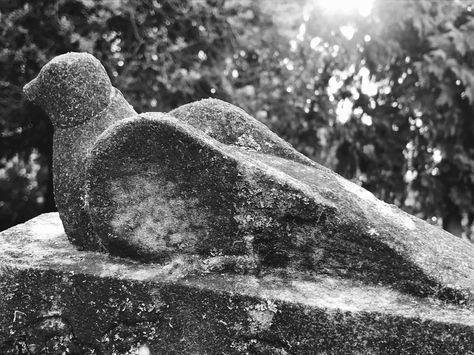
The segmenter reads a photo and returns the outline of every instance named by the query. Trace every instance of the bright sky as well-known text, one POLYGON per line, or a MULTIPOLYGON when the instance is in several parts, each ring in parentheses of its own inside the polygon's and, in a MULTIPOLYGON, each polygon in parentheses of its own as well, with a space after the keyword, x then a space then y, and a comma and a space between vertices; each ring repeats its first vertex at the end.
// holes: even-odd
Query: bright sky
POLYGON ((357 11, 362 16, 366 17, 370 15, 375 0, 316 0, 319 6, 332 12, 345 11, 345 12, 350 11, 357 11))

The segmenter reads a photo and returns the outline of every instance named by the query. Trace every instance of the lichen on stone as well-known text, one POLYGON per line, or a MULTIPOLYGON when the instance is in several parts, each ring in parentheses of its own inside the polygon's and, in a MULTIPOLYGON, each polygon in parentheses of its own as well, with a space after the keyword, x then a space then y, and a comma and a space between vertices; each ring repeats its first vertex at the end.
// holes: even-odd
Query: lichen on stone
MULTIPOLYGON (((412 296, 431 297, 456 304, 474 305, 474 247, 377 199, 369 192, 310 160, 243 110, 222 100, 206 99, 181 106, 168 113, 146 113, 138 116, 110 81, 99 61, 87 54, 69 53, 53 59, 25 89, 27 98, 42 105, 55 126, 54 147, 54 181, 57 206, 69 240, 84 250, 107 251, 111 255, 164 265, 158 276, 176 280, 190 275, 217 274, 258 275, 267 268, 278 274, 315 279, 322 275, 389 287, 412 296)), ((101 266, 100 274, 116 276, 121 270, 101 266)), ((19 252, 7 247, 6 253, 13 259, 19 252)), ((41 255, 32 255, 32 259, 45 261, 41 255)), ((24 250, 34 254, 31 247, 24 250)), ((81 265, 85 270, 93 266, 81 265)))

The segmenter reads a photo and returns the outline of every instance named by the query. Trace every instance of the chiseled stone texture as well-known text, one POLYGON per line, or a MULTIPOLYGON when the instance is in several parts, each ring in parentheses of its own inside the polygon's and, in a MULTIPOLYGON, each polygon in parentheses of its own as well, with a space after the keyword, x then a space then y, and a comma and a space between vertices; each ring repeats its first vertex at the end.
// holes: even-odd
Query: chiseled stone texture
POLYGON ((187 124, 201 131, 210 137, 224 144, 243 148, 249 150, 277 156, 315 167, 325 168, 320 166, 313 161, 297 151, 292 146, 270 130, 263 124, 238 107, 218 99, 204 99, 189 104, 183 105, 169 112, 168 114, 187 124))
POLYGON ((240 257, 246 263, 241 269, 253 264, 255 273, 262 267, 293 270, 312 276, 324 274, 389 286, 414 295, 424 296, 429 295, 456 303, 474 303, 474 246, 375 198, 371 193, 327 170, 277 156, 222 143, 176 118, 166 114, 155 113, 125 119, 107 129, 98 139, 91 152, 88 174, 89 207, 94 231, 112 254, 144 260, 163 262, 180 255, 187 255, 240 257))
POLYGON ((255 275, 221 269, 223 256, 205 258, 178 256, 162 264, 145 264, 96 252, 78 251, 66 238, 58 214, 53 213, 44 215, 0 233, 0 354, 234 354, 469 354, 474 352, 474 311, 472 306, 447 303, 431 297, 415 297, 382 285, 370 285, 333 276, 320 276, 309 279, 299 272, 289 275, 264 267, 255 275))
POLYGON ((86 185, 85 173, 88 155, 97 137, 108 127, 119 120, 137 114, 118 90, 112 86, 109 78, 102 64, 92 55, 85 53, 68 53, 56 57, 43 67, 37 78, 24 87, 25 98, 42 107, 48 115, 54 127, 53 154, 53 179, 56 204, 70 241, 80 247, 92 250, 105 250, 92 231, 87 210, 86 185))
POLYGON ((88 54, 70 53, 55 58, 42 69, 37 79, 25 87, 26 97, 44 107, 55 126, 54 147, 54 181, 57 206, 68 237, 73 243, 84 249, 106 251, 116 256, 127 256, 141 261, 167 263, 177 258, 210 258, 226 271, 244 271, 255 276, 267 268, 291 274, 304 274, 310 279, 327 276, 389 287, 413 296, 430 297, 456 304, 474 305, 474 246, 375 198, 372 194, 303 156, 263 125, 237 107, 218 100, 204 100, 186 105, 167 113, 136 114, 117 90, 112 87, 105 71, 97 59, 88 54))

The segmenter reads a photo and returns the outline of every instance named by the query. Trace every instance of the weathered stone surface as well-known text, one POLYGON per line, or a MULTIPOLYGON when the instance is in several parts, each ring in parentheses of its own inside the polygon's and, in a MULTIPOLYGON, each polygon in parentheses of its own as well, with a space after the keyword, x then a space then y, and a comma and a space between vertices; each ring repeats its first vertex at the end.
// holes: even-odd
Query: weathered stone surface
POLYGON ((120 119, 136 114, 132 107, 128 104, 119 91, 112 86, 104 68, 98 60, 90 54, 82 53, 70 53, 53 58, 41 71, 37 78, 25 86, 24 90, 26 98, 42 107, 50 118, 54 126, 53 161, 53 174, 55 198, 57 207, 69 238, 75 244, 86 249, 103 250, 101 243, 94 235, 91 229, 90 218, 87 209, 85 169, 88 155, 97 137, 109 126, 120 119))
POLYGON ((219 256, 225 263, 225 268, 257 275, 263 267, 305 273, 310 277, 328 275, 361 281, 371 285, 387 285, 412 295, 430 296, 460 304, 474 304, 474 246, 376 199, 372 194, 303 156, 242 110, 218 100, 205 100, 180 107, 167 115, 154 113, 137 116, 119 93, 112 88, 100 63, 90 55, 68 54, 56 58, 42 70, 37 80, 25 88, 27 96, 43 104, 55 125, 55 186, 58 209, 70 240, 86 249, 107 250, 115 255, 132 257, 145 261, 166 262, 178 256, 219 256), (87 105, 89 100, 92 111, 80 110, 87 105), (73 107, 62 107, 62 99, 73 107), (102 91, 111 99, 106 103, 102 91), (91 117, 84 120, 80 112, 91 117), (86 93, 90 87, 94 97, 86 93))
POLYGON ((82 53, 68 53, 54 58, 42 68, 37 78, 33 80, 25 86, 24 91, 26 99, 43 107, 48 114, 54 126, 63 128, 74 127, 87 121, 108 107, 114 91, 109 78, 104 68, 98 60, 90 54, 82 53))
POLYGON ((302 272, 293 272, 289 279, 272 268, 262 267, 258 276, 224 271, 210 273, 210 265, 219 266, 218 257, 175 256, 164 264, 145 264, 100 253, 79 251, 67 241, 57 214, 47 214, 0 233, 0 354, 59 354, 63 353, 86 354, 305 354, 469 354, 474 352, 474 311, 472 306, 447 303, 431 297, 416 297, 382 285, 373 285, 329 275, 309 278, 302 272))
POLYGON ((280 157, 290 159, 308 165, 317 167, 316 163, 297 151, 289 144, 267 128, 267 127, 248 114, 243 110, 233 105, 218 99, 206 99, 181 106, 169 112, 169 115, 177 118, 181 121, 186 123, 198 129, 212 138, 226 145, 232 145, 249 150, 267 154, 275 155, 280 157))
POLYGON ((89 173, 89 205, 95 232, 113 254, 133 256, 143 260, 163 261, 180 254, 238 256, 256 269, 247 271, 257 273, 260 266, 301 271, 311 275, 325 274, 363 281, 370 284, 384 284, 415 295, 430 295, 449 301, 473 304, 474 298, 474 246, 376 199, 373 195, 325 169, 319 169, 275 156, 223 144, 171 116, 160 114, 125 119, 110 128, 100 136, 91 153, 89 173))

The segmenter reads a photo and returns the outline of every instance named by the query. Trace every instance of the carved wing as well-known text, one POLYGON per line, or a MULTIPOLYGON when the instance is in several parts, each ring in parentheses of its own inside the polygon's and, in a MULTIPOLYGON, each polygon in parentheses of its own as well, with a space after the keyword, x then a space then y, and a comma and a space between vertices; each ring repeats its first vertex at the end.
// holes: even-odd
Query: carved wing
POLYGON ((155 114, 144 118, 136 117, 123 120, 106 130, 96 142, 89 159, 88 176, 88 201, 94 232, 113 254, 136 256, 141 259, 162 260, 181 253, 205 255, 248 255, 259 259, 264 268, 282 268, 305 274, 329 274, 376 284, 386 284, 419 295, 435 294, 439 297, 462 299, 464 290, 472 289, 474 281, 468 277, 474 267, 470 254, 474 248, 460 240, 455 242, 450 235, 379 200, 365 190, 331 172, 274 155, 264 154, 217 141, 198 129, 167 115, 155 114), (466 259, 466 265, 457 265, 455 260, 466 259), (443 272, 439 272, 439 265, 443 265, 443 272), (451 245, 447 251, 442 245, 451 245))
POLYGON ((211 137, 224 144, 237 146, 262 153, 273 155, 292 160, 310 166, 317 166, 314 162, 296 150, 291 145, 274 133, 266 126, 251 116, 242 109, 236 106, 218 99, 204 99, 202 100, 183 105, 173 110, 169 114, 190 125, 199 129, 211 137))
POLYGON ((319 213, 319 206, 301 190, 302 186, 295 181, 281 182, 281 172, 270 168, 258 160, 259 154, 219 143, 202 132, 172 117, 160 113, 144 117, 135 117, 123 120, 105 131, 98 139, 89 158, 88 175, 88 201, 94 232, 111 252, 120 255, 129 255, 158 260, 175 253, 205 254, 213 250, 218 253, 238 255, 253 253, 255 233, 271 233, 276 215, 294 216, 306 214, 310 216, 319 213))

